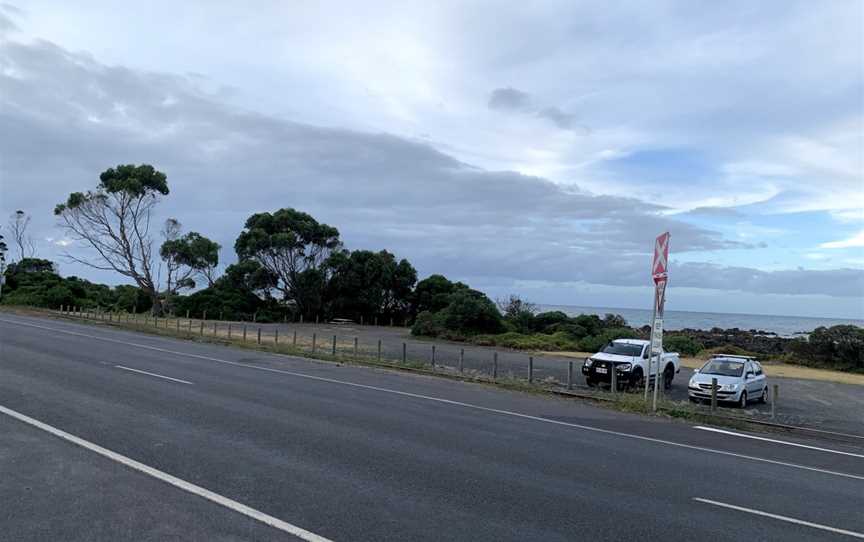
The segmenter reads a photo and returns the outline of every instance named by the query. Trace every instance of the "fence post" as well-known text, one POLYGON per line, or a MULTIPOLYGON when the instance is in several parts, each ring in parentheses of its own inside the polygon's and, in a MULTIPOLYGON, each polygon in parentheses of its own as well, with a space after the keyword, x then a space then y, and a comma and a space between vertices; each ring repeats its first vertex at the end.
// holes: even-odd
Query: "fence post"
POLYGON ((204 321, 203 319, 200 323, 200 331, 199 333, 202 337, 204 334, 204 321))
POLYGON ((216 337, 217 335, 217 323, 218 322, 214 321, 213 326, 213 336, 216 337))
POLYGON ((336 356, 336 345, 337 337, 334 333, 332 340, 332 355, 335 356, 336 356))
POLYGON ((314 331, 313 333, 312 338, 312 353, 314 354, 316 350, 316 345, 317 335, 314 331))
POLYGON ((299 316, 299 323, 302 324, 303 324, 303 316, 302 312, 299 316))
POLYGON ((186 316, 187 320, 188 320, 190 316, 190 312, 188 309, 186 312, 186 316))
POLYGON ((293 333, 292 346, 296 347, 297 343, 297 333, 296 329, 293 333))
POLYGON ((276 329, 275 327, 274 343, 278 345, 279 339, 279 331, 278 326, 276 329))
POLYGON ((376 315, 374 318, 374 326, 378 326, 378 318, 376 315))
POLYGON ((433 343, 432 347, 431 364, 433 369, 435 368, 436 362, 436 347, 433 343))
POLYGON ((190 319, 187 321, 188 331, 191 335, 192 331, 192 320, 190 319))
POLYGON ((462 373, 464 372, 464 349, 463 347, 460 351, 459 368, 459 372, 462 373))
POLYGON ((493 356, 493 380, 497 380, 498 366, 498 353, 494 351, 493 356))
POLYGON ((246 342, 247 336, 247 325, 245 324, 243 325, 243 329, 242 338, 244 343, 246 342))
POLYGON ((363 315, 360 315, 360 324, 362 327, 363 323, 364 319, 363 320, 363 315))
POLYGON ((219 317, 219 321, 223 321, 223 319, 224 311, 221 311, 220 309, 219 317))
POLYGON ((390 327, 393 327, 394 325, 394 321, 392 317, 390 319, 390 327))
POLYGON ((612 362, 611 373, 611 391, 614 395, 617 391, 617 367, 612 362))
POLYGON ((529 383, 533 383, 533 374, 534 370, 533 363, 534 361, 533 356, 529 356, 528 375, 528 379, 529 383))
POLYGON ((404 341, 402 345, 403 346, 402 351, 402 360, 403 364, 407 362, 407 345, 404 341))
POLYGON ((378 339, 377 346, 377 361, 379 362, 381 361, 382 349, 382 343, 381 339, 378 339))
POLYGON ((774 383, 771 398, 771 416, 773 420, 776 416, 776 404, 779 392, 779 385, 774 383))
POLYGON ((259 326, 257 330, 257 344, 261 345, 261 327, 259 326))
POLYGON ((202 320, 206 321, 207 311, 205 310, 203 311, 202 320))
POLYGON ((228 328, 228 339, 231 340, 232 336, 232 325, 233 324, 229 323, 228 328))
POLYGON ((712 378, 711 382, 712 386, 711 391, 711 408, 710 406, 712 412, 716 411, 717 405, 717 390, 718 386, 717 382, 717 378, 712 378))
POLYGON ((319 322, 319 316, 317 313, 316 316, 315 320, 316 326, 319 322))
POLYGON ((568 367, 567 388, 568 390, 572 390, 573 386, 573 362, 572 360, 568 362, 568 367))
POLYGON ((179 317, 176 321, 176 330, 179 335, 180 329, 180 320, 179 317))
POLYGON ((355 336, 354 339, 354 360, 356 361, 358 358, 358 337, 355 336))

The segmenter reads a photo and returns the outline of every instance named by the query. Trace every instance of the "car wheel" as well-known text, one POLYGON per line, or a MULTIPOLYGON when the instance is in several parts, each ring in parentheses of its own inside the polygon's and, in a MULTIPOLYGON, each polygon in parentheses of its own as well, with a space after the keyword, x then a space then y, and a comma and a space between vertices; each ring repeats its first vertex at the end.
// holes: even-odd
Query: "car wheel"
POLYGON ((762 404, 766 404, 768 401, 768 390, 767 385, 763 390, 763 391, 758 401, 762 404))
POLYGON ((667 365, 664 371, 663 376, 663 384, 665 390, 670 390, 674 376, 674 369, 672 365, 667 365))
POLYGON ((692 397, 688 397, 690 402, 698 404, 700 402, 699 399, 691 396, 692 397))
POLYGON ((741 392, 741 395, 739 400, 738 407, 743 409, 747 407, 748 402, 747 398, 747 394, 746 390, 741 392))

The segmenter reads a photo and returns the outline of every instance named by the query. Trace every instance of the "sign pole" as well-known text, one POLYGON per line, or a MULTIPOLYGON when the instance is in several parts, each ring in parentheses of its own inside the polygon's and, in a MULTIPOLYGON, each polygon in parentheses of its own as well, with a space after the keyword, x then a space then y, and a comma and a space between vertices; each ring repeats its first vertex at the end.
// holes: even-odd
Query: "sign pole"
MULTIPOLYGON (((657 407, 658 390, 660 385, 661 372, 663 319, 665 299, 666 278, 664 276, 656 285, 654 326, 652 329, 652 346, 656 346, 657 354, 657 361, 655 373, 652 409, 656 413, 657 407), (657 337, 653 337, 656 333, 657 337)), ((653 357, 653 349, 651 355, 653 357)))
POLYGON ((647 374, 645 375, 644 394, 644 399, 647 404, 650 378, 652 368, 654 337, 654 331, 657 312, 656 299, 656 295, 654 296, 655 302, 651 304, 653 307, 651 320, 650 341, 649 339, 648 355, 647 374))
POLYGON ((656 407, 660 375, 663 321, 663 313, 668 264, 669 240, 670 236, 669 232, 664 232, 655 239, 654 250, 654 255, 652 263, 652 275, 655 285, 654 299, 652 305, 652 314, 648 355, 647 373, 645 377, 644 401, 648 402, 648 388, 652 376, 654 377, 653 410, 656 411, 656 407), (656 369, 654 365, 655 348, 657 357, 656 369))

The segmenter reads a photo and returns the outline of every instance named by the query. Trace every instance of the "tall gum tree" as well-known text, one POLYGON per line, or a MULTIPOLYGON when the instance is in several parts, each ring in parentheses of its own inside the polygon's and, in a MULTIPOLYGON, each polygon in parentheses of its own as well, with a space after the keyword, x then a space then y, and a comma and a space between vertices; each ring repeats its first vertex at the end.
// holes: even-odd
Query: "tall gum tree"
POLYGON ((94 252, 94 258, 84 258, 67 252, 66 257, 76 262, 97 269, 114 271, 132 280, 153 302, 154 312, 160 310, 158 285, 153 277, 153 243, 150 231, 153 210, 162 197, 169 193, 166 175, 147 164, 137 165, 127 164, 108 169, 100 175, 100 181, 95 190, 71 193, 65 203, 58 204, 53 211, 61 226, 69 235, 94 252))
POLYGON ((324 263, 334 251, 341 250, 342 246, 337 228, 319 222, 310 215, 291 208, 285 208, 272 213, 258 213, 250 216, 235 243, 235 249, 241 261, 251 260, 256 262, 276 279, 275 289, 281 292, 285 301, 294 303, 301 313, 310 316, 322 309, 328 270, 324 263))

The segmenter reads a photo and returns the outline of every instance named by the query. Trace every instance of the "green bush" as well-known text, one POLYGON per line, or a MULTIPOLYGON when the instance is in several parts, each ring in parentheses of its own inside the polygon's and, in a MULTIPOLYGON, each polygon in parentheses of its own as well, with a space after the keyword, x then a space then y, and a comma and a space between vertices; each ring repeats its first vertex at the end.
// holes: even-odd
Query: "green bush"
POLYGON ((627 338, 637 338, 637 333, 631 328, 610 328, 596 335, 585 337, 578 342, 579 350, 586 352, 597 352, 610 342, 616 339, 627 338))
POLYGON ((665 350, 671 352, 677 352, 684 356, 696 356, 704 349, 704 345, 691 337, 683 335, 673 335, 664 338, 663 345, 665 350))
POLYGON ((523 350, 554 351, 562 351, 573 350, 577 347, 577 343, 570 338, 566 333, 544 334, 532 334, 528 335, 515 332, 509 332, 495 335, 478 335, 471 338, 469 342, 482 346, 493 346, 523 350))
POLYGON ((864 328, 852 325, 837 325, 829 328, 819 327, 812 332, 807 339, 792 342, 789 348, 793 355, 794 361, 805 365, 832 368, 844 371, 864 372, 864 328))

